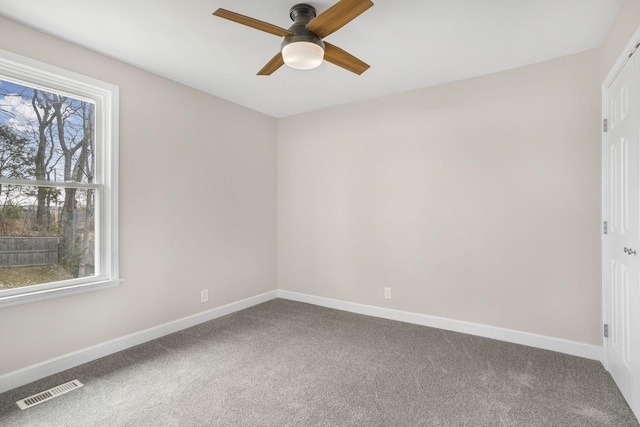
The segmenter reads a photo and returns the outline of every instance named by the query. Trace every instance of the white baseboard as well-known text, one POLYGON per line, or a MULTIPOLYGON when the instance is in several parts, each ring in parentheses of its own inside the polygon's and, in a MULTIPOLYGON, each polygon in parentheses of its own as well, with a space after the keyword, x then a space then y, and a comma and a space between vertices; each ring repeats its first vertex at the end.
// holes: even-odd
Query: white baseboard
POLYGON ((115 339, 67 354, 5 374, 0 375, 0 394, 6 391, 62 371, 152 340, 240 310, 277 298, 277 290, 268 292, 186 317, 115 339))
POLYGON ((509 342, 585 358, 603 362, 603 347, 552 337, 514 330, 451 319, 356 303, 282 290, 278 290, 277 294, 279 298, 287 299, 340 310, 382 318, 426 326, 509 342))
POLYGON ((557 338, 445 318, 326 298, 283 290, 275 290, 183 318, 86 348, 8 373, 0 375, 0 393, 91 361, 196 325, 277 298, 281 298, 361 314, 474 335, 549 350, 599 361, 603 361, 603 351, 602 347, 557 338))

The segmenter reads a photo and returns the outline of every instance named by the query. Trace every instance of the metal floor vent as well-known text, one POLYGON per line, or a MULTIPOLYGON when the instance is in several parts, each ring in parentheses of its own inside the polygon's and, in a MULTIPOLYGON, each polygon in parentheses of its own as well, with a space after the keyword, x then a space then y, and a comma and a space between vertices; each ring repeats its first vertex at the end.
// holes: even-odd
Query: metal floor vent
POLYGON ((77 380, 74 380, 55 387, 39 393, 16 402, 16 403, 21 410, 23 410, 59 396, 66 393, 83 386, 81 382, 77 380))

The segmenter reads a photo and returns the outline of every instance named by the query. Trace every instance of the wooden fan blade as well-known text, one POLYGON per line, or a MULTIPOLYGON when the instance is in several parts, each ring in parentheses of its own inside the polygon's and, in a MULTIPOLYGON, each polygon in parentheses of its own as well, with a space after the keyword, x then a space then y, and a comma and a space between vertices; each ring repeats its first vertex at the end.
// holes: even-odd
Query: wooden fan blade
POLYGON ((322 13, 305 26, 321 38, 323 38, 336 31, 354 19, 368 9, 374 5, 371 0, 341 0, 322 13))
POLYGON ((278 69, 283 65, 284 65, 284 61, 281 52, 278 52, 256 75, 263 75, 267 76, 270 75, 278 69))
POLYGON ((325 46, 324 59, 325 60, 345 69, 359 75, 366 71, 370 66, 347 52, 336 46, 326 42, 324 42, 325 46))
POLYGON ((239 23, 250 27, 262 31, 279 36, 287 36, 292 34, 290 31, 274 25, 233 12, 220 8, 213 13, 213 15, 239 23))

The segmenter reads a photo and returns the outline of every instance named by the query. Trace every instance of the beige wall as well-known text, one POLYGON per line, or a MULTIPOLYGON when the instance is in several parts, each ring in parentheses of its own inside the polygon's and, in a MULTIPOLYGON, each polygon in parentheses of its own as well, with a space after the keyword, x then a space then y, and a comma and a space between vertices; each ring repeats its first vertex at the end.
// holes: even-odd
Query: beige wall
POLYGON ((517 69, 358 104, 329 109, 278 120, 278 284, 280 289, 518 330, 597 345, 601 345, 600 213, 599 52, 591 51, 517 69), (392 287, 393 299, 383 299, 383 287, 392 287))
POLYGON ((600 51, 600 72, 601 80, 604 80, 610 70, 635 32, 640 26, 640 0, 625 0, 617 17, 602 45, 600 51))
POLYGON ((276 120, 51 37, 0 17, 0 48, 113 83, 120 87, 120 207, 121 275, 126 281, 117 288, 0 309, 0 374, 215 307, 276 289, 276 120), (209 288, 209 303, 200 304, 200 289, 209 288))

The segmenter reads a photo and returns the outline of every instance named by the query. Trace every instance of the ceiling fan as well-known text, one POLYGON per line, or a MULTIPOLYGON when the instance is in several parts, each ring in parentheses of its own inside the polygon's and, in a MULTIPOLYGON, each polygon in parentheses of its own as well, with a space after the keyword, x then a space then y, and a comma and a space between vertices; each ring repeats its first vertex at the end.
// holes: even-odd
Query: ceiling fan
POLYGON ((371 0, 341 0, 316 17, 316 8, 307 4, 295 4, 290 11, 290 17, 294 22, 290 28, 286 29, 233 12, 221 8, 215 11, 213 15, 226 19, 278 36, 284 37, 280 51, 256 74, 261 75, 270 75, 284 64, 297 69, 310 69, 319 66, 325 60, 359 75, 368 69, 369 65, 343 50, 322 40, 326 37, 341 28, 374 5, 371 0))

